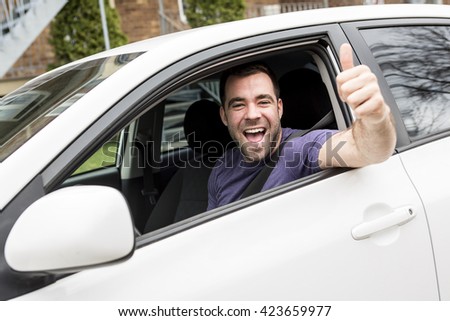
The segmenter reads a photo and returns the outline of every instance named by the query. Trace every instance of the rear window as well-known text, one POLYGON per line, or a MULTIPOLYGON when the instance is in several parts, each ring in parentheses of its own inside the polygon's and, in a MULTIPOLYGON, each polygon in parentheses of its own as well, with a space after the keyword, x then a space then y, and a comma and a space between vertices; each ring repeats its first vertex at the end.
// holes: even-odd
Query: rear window
POLYGON ((139 56, 141 53, 133 53, 94 60, 54 71, 29 82, 11 94, 4 97, 0 100, 0 163, 44 127, 93 88, 129 62, 139 56))
POLYGON ((414 140, 450 129, 450 26, 410 26, 406 27, 394 27, 364 30, 360 31, 369 46, 383 73, 393 93, 410 137, 414 140))

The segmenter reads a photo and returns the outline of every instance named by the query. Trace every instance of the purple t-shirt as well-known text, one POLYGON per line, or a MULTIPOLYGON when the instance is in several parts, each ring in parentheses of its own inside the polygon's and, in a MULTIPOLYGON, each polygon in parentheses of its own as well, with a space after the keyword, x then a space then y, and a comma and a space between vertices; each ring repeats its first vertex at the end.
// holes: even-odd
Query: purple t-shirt
MULTIPOLYGON (((263 187, 262 191, 278 186, 320 171, 318 160, 319 151, 322 146, 336 131, 330 130, 316 130, 310 132, 303 136, 291 139, 286 142, 282 150, 278 161, 263 187)), ((247 187, 262 169, 265 165, 264 161, 249 163, 244 161, 241 153, 238 147, 235 147, 225 153, 217 162, 210 175, 208 185, 208 210, 224 205, 228 204, 239 199, 247 187)), ((295 130, 288 128, 282 128, 282 141, 285 141, 295 130)))

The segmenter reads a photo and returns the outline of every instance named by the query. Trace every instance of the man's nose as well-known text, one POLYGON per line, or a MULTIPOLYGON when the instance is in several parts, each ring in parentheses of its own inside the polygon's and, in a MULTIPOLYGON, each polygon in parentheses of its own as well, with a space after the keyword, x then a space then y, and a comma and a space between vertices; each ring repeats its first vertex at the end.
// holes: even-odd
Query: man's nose
POLYGON ((250 104, 247 106, 246 119, 257 119, 261 117, 261 115, 260 110, 256 104, 250 104))

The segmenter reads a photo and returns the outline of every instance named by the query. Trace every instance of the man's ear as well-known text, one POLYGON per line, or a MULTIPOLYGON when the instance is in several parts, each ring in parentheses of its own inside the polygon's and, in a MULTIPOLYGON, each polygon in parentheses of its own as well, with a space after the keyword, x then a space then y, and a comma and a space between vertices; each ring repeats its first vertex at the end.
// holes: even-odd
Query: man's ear
POLYGON ((222 105, 220 108, 220 115, 221 119, 225 126, 228 126, 227 118, 225 112, 224 108, 222 105))
POLYGON ((279 98, 278 101, 277 105, 278 109, 279 118, 281 119, 281 118, 283 114, 283 103, 281 98, 279 98))

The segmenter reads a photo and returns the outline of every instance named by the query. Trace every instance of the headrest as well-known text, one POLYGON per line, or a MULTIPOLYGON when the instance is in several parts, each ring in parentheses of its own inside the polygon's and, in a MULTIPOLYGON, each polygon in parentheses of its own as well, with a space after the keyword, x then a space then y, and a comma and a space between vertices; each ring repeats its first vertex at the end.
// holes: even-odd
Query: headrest
POLYGON ((220 106, 214 102, 206 99, 202 99, 195 102, 189 107, 185 115, 184 124, 184 131, 189 146, 196 152, 203 154, 217 155, 218 156, 222 155, 229 144, 232 140, 229 134, 226 126, 222 123, 219 110, 220 106))
POLYGON ((283 75, 279 80, 280 92, 280 97, 283 102, 283 115, 281 121, 282 126, 297 129, 305 129, 310 128, 331 110, 332 106, 327 89, 321 78, 320 74, 313 70, 305 68, 300 68, 289 72, 283 75))

